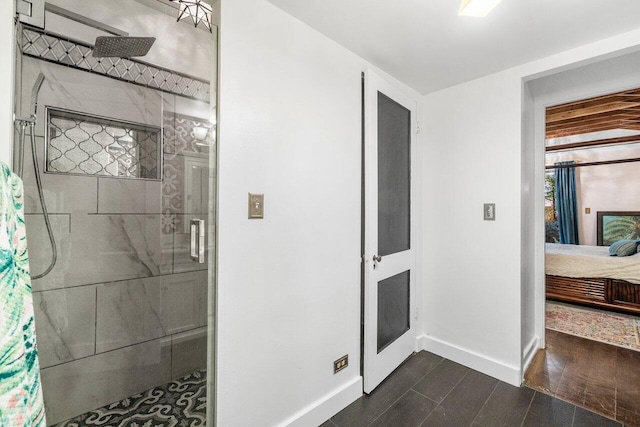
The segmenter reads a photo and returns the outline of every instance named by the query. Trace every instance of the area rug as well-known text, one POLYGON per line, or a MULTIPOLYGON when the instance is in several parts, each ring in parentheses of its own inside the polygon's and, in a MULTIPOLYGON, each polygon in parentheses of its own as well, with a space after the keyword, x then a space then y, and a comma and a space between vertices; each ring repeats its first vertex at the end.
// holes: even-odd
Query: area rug
POLYGON ((547 301, 546 306, 546 328, 560 332, 635 350, 640 351, 640 337, 639 333, 640 323, 639 317, 566 304, 547 301))

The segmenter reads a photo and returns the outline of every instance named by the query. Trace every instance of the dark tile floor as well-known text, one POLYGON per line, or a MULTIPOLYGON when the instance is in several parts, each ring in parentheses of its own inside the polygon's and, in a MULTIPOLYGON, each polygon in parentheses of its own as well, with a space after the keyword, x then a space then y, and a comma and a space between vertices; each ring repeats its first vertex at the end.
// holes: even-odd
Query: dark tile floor
POLYGON ((362 397, 324 423, 321 427, 390 426, 394 427, 427 426, 475 427, 550 426, 602 427, 617 426, 621 424, 561 400, 526 387, 515 387, 425 351, 413 355, 389 377, 370 395, 362 397))
POLYGON ((180 379, 135 395, 99 409, 94 410, 58 424, 55 427, 169 427, 196 427, 205 426, 206 420, 206 371, 197 371, 180 379))
POLYGON ((549 330, 546 330, 546 349, 538 352, 534 358, 525 376, 525 385, 617 420, 628 426, 640 427, 640 352, 549 330))

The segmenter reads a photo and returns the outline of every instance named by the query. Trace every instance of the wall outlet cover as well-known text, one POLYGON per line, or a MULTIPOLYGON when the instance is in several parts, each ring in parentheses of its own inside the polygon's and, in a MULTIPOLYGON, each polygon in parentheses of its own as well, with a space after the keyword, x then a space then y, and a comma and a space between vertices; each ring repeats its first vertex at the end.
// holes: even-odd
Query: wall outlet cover
POLYGON ((348 366, 348 355, 345 355, 340 358, 334 361, 333 364, 334 370, 334 374, 342 370, 348 366))
POLYGON ((495 221, 495 203, 485 203, 484 206, 484 220, 495 221))
POLYGON ((248 206, 248 219, 260 219, 264 218, 264 194, 254 193, 249 193, 248 206))

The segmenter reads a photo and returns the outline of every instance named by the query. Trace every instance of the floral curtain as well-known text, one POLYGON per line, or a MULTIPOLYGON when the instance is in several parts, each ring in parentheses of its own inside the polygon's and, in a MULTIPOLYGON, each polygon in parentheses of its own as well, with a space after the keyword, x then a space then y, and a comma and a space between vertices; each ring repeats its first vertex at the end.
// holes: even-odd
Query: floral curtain
POLYGON ((36 343, 33 308, 23 207, 23 190, 22 181, 4 164, 0 162, 0 426, 23 427, 46 426, 40 379, 40 375, 36 343))

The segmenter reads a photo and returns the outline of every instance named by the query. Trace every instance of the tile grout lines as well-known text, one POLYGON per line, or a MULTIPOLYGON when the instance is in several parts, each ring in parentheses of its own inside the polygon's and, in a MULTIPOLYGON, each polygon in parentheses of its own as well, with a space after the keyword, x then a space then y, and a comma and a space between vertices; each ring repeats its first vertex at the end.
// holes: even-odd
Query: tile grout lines
MULTIPOLYGON (((424 423, 429 417, 433 411, 439 407, 453 391, 471 371, 471 369, 467 367, 467 371, 465 373, 460 379, 451 389, 440 401, 441 402, 436 402, 437 404, 429 415, 421 422, 419 426, 422 426, 424 423)), ((423 395, 422 394, 415 390, 413 391, 415 391, 419 394, 423 395)), ((445 360, 443 357, 443 360, 441 363, 445 360)), ((433 400, 431 399, 430 399, 427 397, 429 400, 433 400)))
POLYGON ((532 395, 531 399, 528 406, 523 419, 520 425, 522 427, 523 427, 528 415, 532 405, 534 399, 538 391, 531 389, 535 392, 532 395))
MULTIPOLYGON (((400 400, 410 391, 414 391, 424 397, 436 403, 436 407, 439 405, 434 401, 426 396, 425 396, 413 389, 414 386, 419 383, 422 379, 428 375, 446 359, 440 358, 443 359, 440 361, 426 373, 421 377, 416 380, 407 390, 406 392, 402 394, 399 398, 394 401, 379 415, 370 422, 367 426, 370 426, 392 408, 394 404, 400 400)), ((413 356, 415 357, 418 353, 413 356)))
MULTIPOLYGON (((501 381, 499 380, 498 380, 495 385, 492 391, 487 397, 485 401, 476 414, 472 421, 470 425, 473 425, 487 403, 496 390, 501 381)), ((526 418, 526 413, 525 416, 526 418)))
MULTIPOLYGON (((624 424, 616 418, 612 418, 604 414, 599 412, 595 412, 594 408, 589 408, 584 405, 578 404, 570 401, 565 398, 556 395, 548 391, 531 387, 531 386, 526 385, 524 386, 532 390, 536 393, 539 393, 553 398, 569 404, 574 406, 596 414, 608 419, 619 422, 622 424, 624 424)), ((615 404, 617 405, 617 395, 615 404)), ((528 415, 528 409, 527 412, 528 415)))

